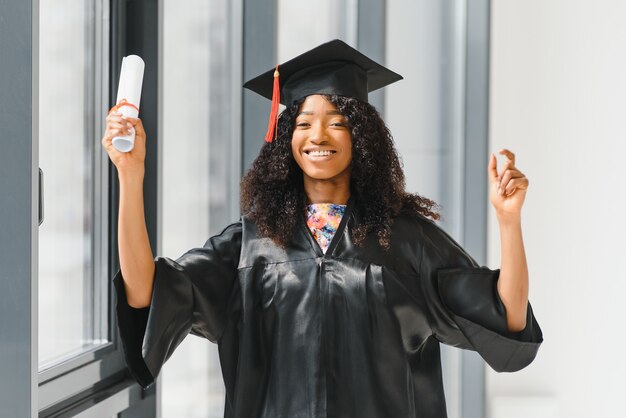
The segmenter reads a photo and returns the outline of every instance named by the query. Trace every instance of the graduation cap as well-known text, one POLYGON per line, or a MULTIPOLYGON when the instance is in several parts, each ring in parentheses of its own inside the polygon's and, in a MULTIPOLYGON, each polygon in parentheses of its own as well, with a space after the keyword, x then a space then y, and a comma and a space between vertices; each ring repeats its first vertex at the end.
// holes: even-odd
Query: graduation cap
POLYGON ((379 64, 342 41, 336 39, 318 46, 246 82, 243 86, 271 100, 272 104, 268 129, 265 140, 271 143, 277 131, 278 107, 279 103, 288 106, 297 100, 312 94, 325 94, 345 96, 368 102, 368 93, 404 78, 398 74, 379 64))

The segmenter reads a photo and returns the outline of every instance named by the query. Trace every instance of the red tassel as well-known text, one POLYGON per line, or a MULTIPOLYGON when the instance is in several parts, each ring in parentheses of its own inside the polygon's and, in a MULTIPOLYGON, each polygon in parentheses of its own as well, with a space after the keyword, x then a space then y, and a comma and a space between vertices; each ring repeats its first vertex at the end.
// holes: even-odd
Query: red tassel
POLYGON ((278 112, 280 101, 280 92, 279 77, 278 66, 277 64, 274 74, 273 90, 271 111, 270 113, 267 132, 265 136, 265 141, 271 143, 273 139, 277 136, 278 112))

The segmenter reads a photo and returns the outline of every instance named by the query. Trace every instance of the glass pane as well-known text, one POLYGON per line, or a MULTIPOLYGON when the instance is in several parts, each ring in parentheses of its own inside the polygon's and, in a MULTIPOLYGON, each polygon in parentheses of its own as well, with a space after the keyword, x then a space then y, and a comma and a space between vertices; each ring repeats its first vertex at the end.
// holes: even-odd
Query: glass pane
POLYGON ((92 3, 79 0, 40 0, 39 146, 40 167, 44 173, 44 221, 39 230, 39 363, 41 368, 83 351, 94 343, 93 313, 93 253, 92 249, 94 225, 93 182, 93 121, 94 63, 93 41, 95 29, 92 3))
MULTIPOLYGON (((162 230, 161 241, 162 255, 175 259, 192 247, 202 246, 209 237, 217 233, 232 221, 228 206, 229 197, 238 190, 228 190, 230 165, 229 148, 229 82, 227 34, 227 0, 190 0, 182 2, 165 0, 163 18, 163 84, 162 195, 162 230)), ((162 369, 162 417, 223 417, 225 392, 216 345, 189 334, 162 369)))
MULTIPOLYGON (((386 51, 386 65, 406 78, 385 88, 385 119, 393 135, 399 153, 404 163, 407 190, 421 194, 442 204, 443 227, 459 240, 460 236, 462 205, 462 166, 465 75, 464 64, 466 36, 464 24, 458 24, 465 21, 465 2, 453 1, 438 2, 403 0, 387 2, 386 51)), ((444 388, 449 418, 462 416, 461 351, 446 345, 441 345, 444 388)))
POLYGON ((319 0, 315 2, 315 12, 312 13, 310 1, 300 0, 278 0, 277 4, 278 14, 278 34, 277 38, 278 62, 283 62, 296 56, 322 43, 338 38, 349 44, 355 45, 355 30, 351 24, 356 19, 356 11, 353 7, 353 1, 345 0, 319 0))

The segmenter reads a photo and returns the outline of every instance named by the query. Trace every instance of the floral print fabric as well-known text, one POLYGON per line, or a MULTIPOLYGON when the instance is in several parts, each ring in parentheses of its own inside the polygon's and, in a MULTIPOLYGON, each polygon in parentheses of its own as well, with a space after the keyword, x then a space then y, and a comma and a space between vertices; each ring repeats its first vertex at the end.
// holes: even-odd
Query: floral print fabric
POLYGON ((307 225, 324 253, 325 253, 338 227, 342 217, 345 211, 346 205, 335 204, 331 203, 315 203, 307 206, 306 211, 306 215, 307 225))

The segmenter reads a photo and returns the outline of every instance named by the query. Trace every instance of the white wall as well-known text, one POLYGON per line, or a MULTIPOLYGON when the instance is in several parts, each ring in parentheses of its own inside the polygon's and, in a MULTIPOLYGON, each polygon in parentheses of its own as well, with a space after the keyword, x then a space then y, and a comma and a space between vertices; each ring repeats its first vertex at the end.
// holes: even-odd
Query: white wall
MULTIPOLYGON (((529 177, 530 185, 523 213, 524 236, 530 271, 530 299, 544 334, 545 341, 534 363, 516 374, 497 374, 489 369, 487 392, 491 418, 522 416, 571 418, 626 417, 623 402, 626 372, 624 296, 626 292, 626 275, 623 264, 626 259, 626 188, 622 166, 626 153, 626 24, 626 2, 617 0, 529 1, 499 0, 492 2, 490 136, 492 151, 507 146, 518 154, 518 167, 529 177), (515 396, 524 402, 515 406, 515 396), (517 415, 505 410, 514 407, 517 415)), ((496 221, 490 213, 489 265, 499 265, 499 241, 496 221)))

